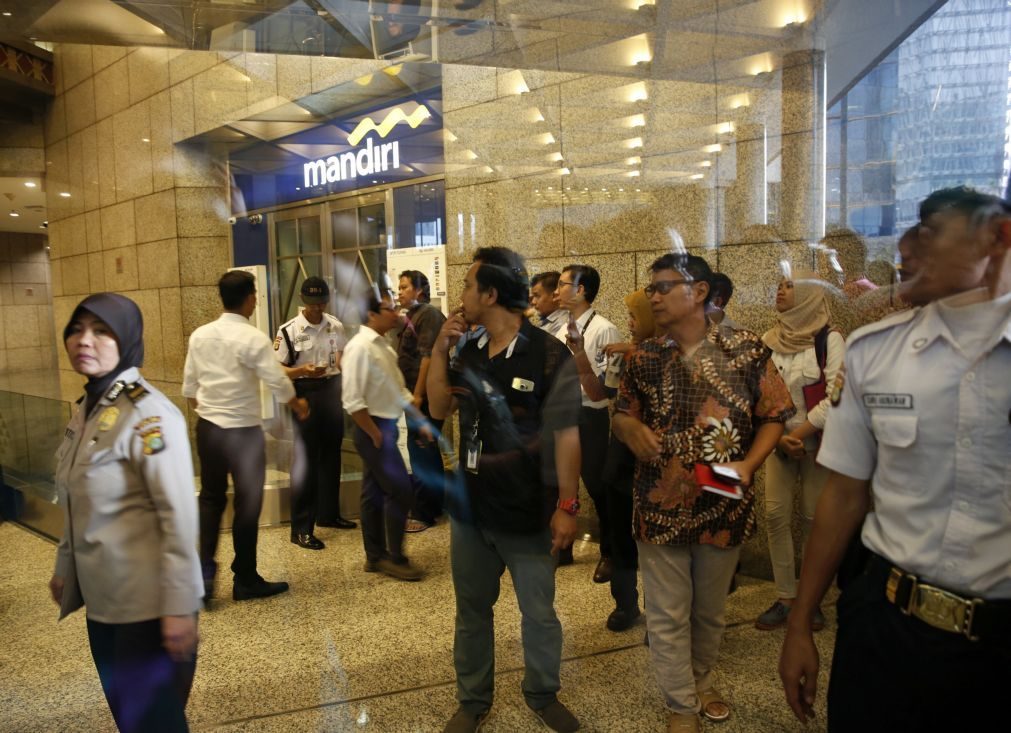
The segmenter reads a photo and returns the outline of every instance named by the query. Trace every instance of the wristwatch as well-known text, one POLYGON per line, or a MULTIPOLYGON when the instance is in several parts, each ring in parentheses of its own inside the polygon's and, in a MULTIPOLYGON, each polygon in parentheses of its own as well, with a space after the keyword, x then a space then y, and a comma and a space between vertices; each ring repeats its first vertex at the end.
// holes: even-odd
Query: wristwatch
POLYGON ((573 516, 577 515, 580 508, 580 504, 577 498, 572 498, 570 499, 560 499, 557 503, 557 508, 573 516))

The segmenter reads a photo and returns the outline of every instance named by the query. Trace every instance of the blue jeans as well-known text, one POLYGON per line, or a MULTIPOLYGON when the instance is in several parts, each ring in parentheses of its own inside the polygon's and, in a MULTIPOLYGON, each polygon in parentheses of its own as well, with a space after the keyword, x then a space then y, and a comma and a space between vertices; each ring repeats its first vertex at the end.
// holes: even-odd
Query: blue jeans
POLYGON ((509 568, 522 618, 521 628, 525 667, 522 691, 529 707, 539 710, 554 702, 560 686, 562 628, 553 606, 555 586, 555 558, 550 555, 551 537, 547 528, 535 535, 518 535, 477 527, 451 518, 451 560, 457 609, 455 630, 454 661, 457 678, 457 697, 462 707, 473 715, 491 708, 494 685, 494 635, 493 608, 499 596, 501 574, 509 568))

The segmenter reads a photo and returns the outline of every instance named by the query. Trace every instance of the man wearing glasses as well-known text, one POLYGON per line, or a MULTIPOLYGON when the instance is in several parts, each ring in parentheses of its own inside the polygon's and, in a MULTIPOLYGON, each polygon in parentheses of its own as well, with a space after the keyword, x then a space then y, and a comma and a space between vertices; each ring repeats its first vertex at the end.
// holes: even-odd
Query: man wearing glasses
POLYGON ((362 315, 364 321, 357 334, 347 343, 342 361, 343 377, 343 406, 355 423, 354 443, 363 463, 361 522, 366 561, 364 567, 365 572, 380 572, 400 580, 415 581, 422 579, 422 571, 410 563, 402 550, 407 515, 413 503, 413 490, 404 462, 397 445, 399 416, 406 410, 420 426, 419 433, 427 441, 433 440, 430 425, 412 402, 414 396, 407 388, 393 348, 384 337, 399 324, 399 315, 391 291, 380 294, 378 288, 368 294, 362 315))
POLYGON ((712 272, 703 258, 669 253, 652 263, 651 283, 645 288, 661 336, 644 341, 630 356, 621 380, 613 424, 615 433, 638 458, 633 499, 633 520, 644 587, 650 650, 656 679, 671 713, 669 732, 699 732, 699 712, 713 722, 729 718, 730 708, 713 686, 712 675, 722 638, 727 590, 737 563, 742 543, 756 532, 755 495, 751 477, 775 446, 794 408, 786 386, 772 362, 771 352, 755 334, 711 323, 705 316, 712 272), (738 473, 739 499, 704 490, 696 474, 705 474, 710 464, 719 464, 738 473))
POLYGON ((560 309, 568 313, 567 325, 556 332, 556 336, 566 343, 573 355, 580 379, 582 404, 579 423, 580 443, 582 447, 581 477, 594 504, 600 525, 600 558, 593 576, 594 583, 610 582, 613 570, 611 556, 611 534, 606 497, 606 486, 603 480, 610 430, 609 403, 601 378, 610 363, 604 349, 607 345, 618 342, 622 339, 616 326, 596 311, 592 305, 600 287, 600 275, 593 267, 582 265, 569 265, 563 269, 555 293, 560 309))

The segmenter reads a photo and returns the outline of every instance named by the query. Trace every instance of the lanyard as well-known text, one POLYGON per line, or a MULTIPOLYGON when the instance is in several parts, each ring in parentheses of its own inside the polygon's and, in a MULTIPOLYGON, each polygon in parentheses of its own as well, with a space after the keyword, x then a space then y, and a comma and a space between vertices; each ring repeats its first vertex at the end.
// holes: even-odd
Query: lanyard
POLYGON ((590 324, 593 320, 596 315, 596 311, 593 311, 580 332, 582 336, 584 336, 590 324))

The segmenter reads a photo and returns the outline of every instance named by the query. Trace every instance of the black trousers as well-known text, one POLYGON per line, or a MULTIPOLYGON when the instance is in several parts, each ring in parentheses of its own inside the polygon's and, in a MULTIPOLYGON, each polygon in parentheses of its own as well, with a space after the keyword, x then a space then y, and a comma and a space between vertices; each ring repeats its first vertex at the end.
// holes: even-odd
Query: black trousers
POLYGON ((201 490, 199 498, 200 528, 200 555, 205 581, 213 580, 217 565, 215 561, 222 515, 227 504, 228 475, 231 474, 234 488, 234 516, 232 530, 235 557, 231 568, 236 577, 245 582, 251 582, 257 578, 256 550, 259 518, 262 505, 266 463, 264 434, 260 426, 225 429, 201 418, 197 424, 197 449, 201 464, 201 490))
POLYGON ((913 616, 907 616, 885 598, 887 570, 883 561, 875 557, 865 572, 847 585, 838 602, 838 628, 828 693, 828 730, 832 733, 850 733, 854 731, 986 730, 1003 717, 1002 702, 1011 668, 1011 638, 970 641, 961 635, 936 629, 913 616))
POLYGON ((607 408, 591 408, 584 406, 580 408, 579 433, 581 448, 581 477, 593 503, 599 520, 601 557, 610 557, 612 553, 612 541, 611 524, 608 507, 606 482, 604 476, 610 433, 610 416, 607 408))
MULTIPOLYGON (((419 520, 432 525, 443 512, 446 479, 440 449, 436 441, 428 442, 419 434, 419 425, 408 416, 407 423, 407 446, 411 464, 414 499, 413 516, 419 520)), ((442 431, 443 421, 430 418, 426 403, 420 408, 436 431, 442 431)))
POLYGON ((341 447, 344 431, 344 420, 341 402, 341 379, 338 375, 327 379, 311 380, 295 380, 296 394, 309 402, 310 414, 305 422, 293 418, 296 436, 291 484, 291 534, 311 534, 317 521, 330 522, 340 519, 341 447))
POLYGON ((89 642, 104 693, 119 731, 123 733, 178 733, 188 731, 185 710, 196 669, 196 658, 183 662, 174 662, 162 646, 160 619, 124 624, 106 624, 89 619, 87 623, 89 642))
POLYGON ((354 433, 354 444, 363 462, 363 475, 361 487, 361 513, 360 520, 366 557, 371 562, 389 558, 395 562, 405 562, 402 548, 406 518, 413 504, 413 491, 410 479, 397 445, 398 429, 397 420, 372 417, 384 437, 382 445, 377 449, 368 435, 356 425, 354 433))

